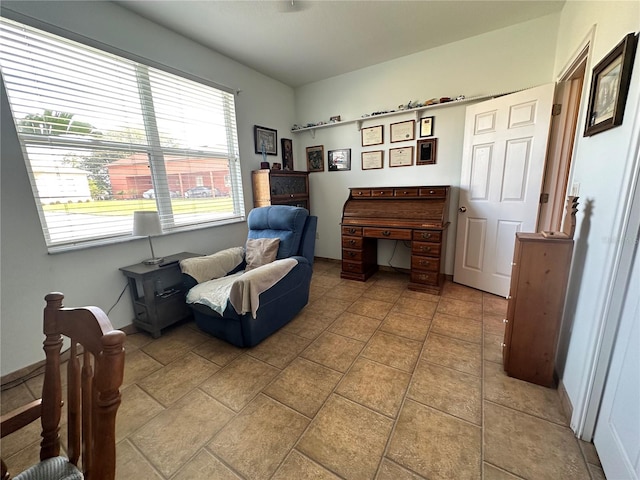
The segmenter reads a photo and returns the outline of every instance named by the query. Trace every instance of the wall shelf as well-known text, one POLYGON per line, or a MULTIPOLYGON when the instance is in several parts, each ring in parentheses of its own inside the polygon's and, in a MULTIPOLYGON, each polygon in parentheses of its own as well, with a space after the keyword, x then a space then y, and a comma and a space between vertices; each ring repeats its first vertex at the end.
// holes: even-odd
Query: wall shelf
POLYGON ((453 100, 449 102, 435 104, 404 110, 400 110, 371 116, 331 123, 296 129, 292 129, 291 133, 295 134, 303 132, 309 132, 312 138, 315 138, 315 130, 320 129, 327 128, 351 124, 355 124, 357 131, 361 130, 363 122, 376 119, 412 113, 415 115, 416 122, 418 121, 422 112, 429 110, 480 101, 508 94, 513 92, 485 95, 470 97, 460 100, 453 100))

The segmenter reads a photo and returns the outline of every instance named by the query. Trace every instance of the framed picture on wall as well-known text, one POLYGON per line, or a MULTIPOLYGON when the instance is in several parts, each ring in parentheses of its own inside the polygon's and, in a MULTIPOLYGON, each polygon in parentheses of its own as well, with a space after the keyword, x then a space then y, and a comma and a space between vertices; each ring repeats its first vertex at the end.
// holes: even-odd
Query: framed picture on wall
POLYGON ((376 150, 378 151, 362 152, 361 154, 362 170, 375 169, 379 169, 383 168, 383 150, 376 150))
POLYGON ((389 150, 389 167, 396 167, 409 166, 413 165, 413 153, 414 149, 411 145, 411 147, 394 148, 389 150))
POLYGON ((431 138, 427 139, 417 140, 417 152, 416 165, 423 165, 436 164, 437 142, 437 138, 431 138))
POLYGON ((334 150, 328 150, 328 171, 347 171, 351 169, 350 162, 351 149, 338 149, 334 150))
POLYGON ((425 117, 420 120, 420 137, 428 137, 434 135, 434 116, 425 117))
POLYGON ((383 125, 379 125, 377 126, 369 127, 361 129, 361 143, 363 147, 368 146, 378 145, 383 143, 383 125))
POLYGON ((283 161, 282 164, 284 170, 294 170, 293 151, 292 140, 290 139, 281 138, 282 158, 283 161))
POLYGON ((254 125, 254 134, 255 152, 256 154, 277 155, 277 131, 269 128, 254 125))
POLYGON ((324 148, 322 145, 306 147, 307 167, 308 172, 319 172, 324 171, 324 148))
POLYGON ((635 33, 630 33, 593 68, 592 80, 584 136, 590 136, 622 124, 625 106, 628 93, 638 37, 635 33))
POLYGON ((405 141, 414 140, 415 136, 415 120, 411 120, 390 124, 390 140, 392 143, 405 141))

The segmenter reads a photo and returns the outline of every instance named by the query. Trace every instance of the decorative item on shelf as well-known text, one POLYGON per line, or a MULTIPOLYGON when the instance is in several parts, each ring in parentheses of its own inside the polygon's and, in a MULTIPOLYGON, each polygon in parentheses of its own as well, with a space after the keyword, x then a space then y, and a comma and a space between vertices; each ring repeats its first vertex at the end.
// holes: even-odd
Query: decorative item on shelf
POLYGON ((434 116, 426 117, 420 119, 420 137, 429 137, 434 135, 434 116))
POLYGON ((351 169, 350 161, 351 149, 338 149, 334 150, 328 150, 328 171, 347 171, 351 169))
POLYGON ((341 116, 339 115, 335 116, 330 117, 330 122, 333 123, 340 122, 341 120, 341 116))
POLYGON ((283 138, 281 140, 283 167, 284 170, 294 170, 293 149, 292 144, 292 140, 283 138))
POLYGON ((264 161, 260 163, 260 168, 263 169, 270 169, 270 165, 269 162, 264 162, 264 161))
POLYGON ((144 264, 151 265, 156 265, 162 262, 165 259, 161 257, 156 257, 152 245, 151 236, 163 234, 159 215, 157 211, 134 211, 132 236, 148 236, 152 258, 143 261, 144 264))
POLYGON ((417 154, 416 165, 423 165, 436 164, 437 144, 437 138, 428 138, 428 139, 417 140, 417 154))
POLYGON ((451 101, 453 100, 449 97, 442 97, 439 99, 439 103, 446 103, 451 101))
POLYGON ((272 129, 255 125, 254 126, 254 139, 255 153, 265 155, 277 155, 277 130, 272 129))
POLYGON ((306 147, 307 167, 308 172, 319 172, 324 171, 324 147, 321 145, 315 146, 306 147))
POLYGON ((282 165, 281 164, 281 163, 274 162, 271 169, 274 170, 281 170, 282 165))
POLYGON ((622 41, 601 60, 593 69, 586 123, 584 136, 590 136, 622 124, 625 106, 630 83, 638 36, 632 32, 624 37, 622 41))

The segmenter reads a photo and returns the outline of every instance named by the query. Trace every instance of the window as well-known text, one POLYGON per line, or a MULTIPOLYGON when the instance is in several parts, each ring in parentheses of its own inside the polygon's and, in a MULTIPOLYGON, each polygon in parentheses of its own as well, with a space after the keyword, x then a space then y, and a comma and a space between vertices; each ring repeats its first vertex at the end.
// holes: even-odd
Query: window
POLYGON ((24 155, 46 242, 50 252, 117 241, 131 237, 133 210, 158 210, 165 233, 242 220, 244 216, 234 99, 232 93, 78 43, 2 18, 0 22, 0 67, 24 155))

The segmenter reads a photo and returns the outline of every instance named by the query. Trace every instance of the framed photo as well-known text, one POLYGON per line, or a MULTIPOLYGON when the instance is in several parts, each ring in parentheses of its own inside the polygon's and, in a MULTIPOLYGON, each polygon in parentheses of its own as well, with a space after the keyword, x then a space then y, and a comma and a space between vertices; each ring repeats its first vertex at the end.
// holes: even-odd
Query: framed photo
POLYGON ((321 145, 315 146, 306 147, 307 167, 308 172, 319 172, 324 171, 324 147, 321 145))
POLYGON ((351 149, 338 149, 334 150, 328 150, 328 171, 347 171, 351 169, 350 163, 351 149))
POLYGON ((638 37, 631 32, 593 68, 592 78, 584 136, 590 136, 622 124, 624 111, 629 88, 638 37))
POLYGON ((277 131, 269 128, 254 125, 254 132, 255 152, 256 154, 277 155, 277 131))
POLYGON ((413 165, 413 153, 414 149, 412 145, 409 147, 395 148, 389 150, 389 166, 392 167, 410 166, 413 165))
POLYGON ((409 121, 399 122, 390 125, 390 139, 391 143, 414 140, 415 136, 415 120, 411 120, 409 121))
POLYGON ((423 165, 436 164, 437 142, 437 138, 430 138, 430 139, 417 140, 417 150, 416 165, 423 165))
POLYGON ((383 150, 377 150, 379 151, 362 152, 361 154, 362 170, 375 169, 379 169, 383 168, 383 150))
POLYGON ((361 129, 362 147, 369 146, 383 144, 383 125, 379 125, 377 126, 369 127, 361 129))
POLYGON ((281 138, 282 158, 283 161, 282 164, 284 170, 294 170, 293 151, 292 140, 290 139, 281 138))
POLYGON ((420 137, 429 137, 434 135, 434 116, 425 117, 420 120, 420 137))

